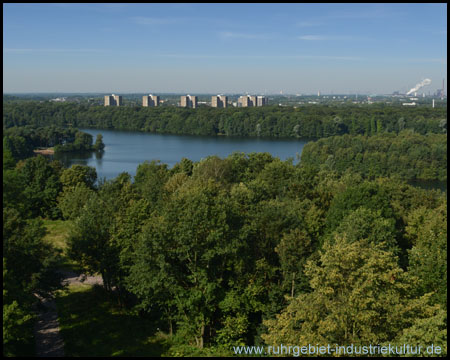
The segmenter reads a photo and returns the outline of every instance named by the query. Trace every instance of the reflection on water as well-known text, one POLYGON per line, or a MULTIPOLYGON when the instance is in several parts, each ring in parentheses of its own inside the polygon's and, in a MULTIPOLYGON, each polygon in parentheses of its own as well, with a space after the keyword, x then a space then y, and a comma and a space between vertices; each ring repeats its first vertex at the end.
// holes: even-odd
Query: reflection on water
POLYGON ((63 152, 52 155, 49 157, 53 160, 59 160, 65 167, 69 167, 75 164, 92 166, 91 162, 95 159, 96 162, 101 166, 103 155, 104 157, 104 151, 76 151, 74 152, 63 152))

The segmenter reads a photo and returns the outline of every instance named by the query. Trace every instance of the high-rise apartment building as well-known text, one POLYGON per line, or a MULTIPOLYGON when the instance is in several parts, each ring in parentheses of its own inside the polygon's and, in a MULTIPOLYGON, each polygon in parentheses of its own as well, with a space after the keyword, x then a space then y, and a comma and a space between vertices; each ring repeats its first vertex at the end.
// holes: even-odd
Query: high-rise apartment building
POLYGON ((196 108, 198 103, 198 101, 197 96, 185 95, 187 96, 181 96, 180 106, 183 107, 196 108))
POLYGON ((250 100, 249 96, 247 95, 243 95, 245 96, 240 96, 238 100, 238 107, 247 107, 252 106, 250 100))
POLYGON ((213 107, 220 108, 226 108, 228 103, 228 97, 223 95, 219 95, 215 96, 212 96, 211 102, 211 106, 213 107))
POLYGON ((121 106, 122 104, 122 96, 121 96, 113 94, 112 95, 106 96, 104 98, 104 106, 121 106))
POLYGON ((160 97, 159 96, 150 94, 151 95, 145 96, 143 96, 143 106, 146 107, 154 107, 159 106, 160 101, 160 97))
POLYGON ((110 96, 105 96, 104 99, 104 106, 111 106, 115 105, 115 101, 113 96, 109 95, 110 96))
POLYGON ((264 106, 268 104, 267 98, 264 96, 257 96, 257 105, 255 106, 264 106))
POLYGON ((116 106, 120 106, 124 105, 122 103, 122 96, 116 95, 113 94, 114 100, 115 100, 115 104, 116 106))
POLYGON ((238 106, 241 107, 250 107, 263 106, 267 105, 267 98, 263 96, 258 96, 242 95, 238 100, 238 106))

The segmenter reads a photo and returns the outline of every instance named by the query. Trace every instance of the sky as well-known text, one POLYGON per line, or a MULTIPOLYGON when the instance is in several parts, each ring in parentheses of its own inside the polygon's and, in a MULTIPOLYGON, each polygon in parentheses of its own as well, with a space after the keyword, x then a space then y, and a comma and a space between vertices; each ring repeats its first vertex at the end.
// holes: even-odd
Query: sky
POLYGON ((319 91, 323 94, 389 94, 395 91, 406 92, 422 80, 429 78, 433 82, 422 90, 427 94, 441 87, 443 78, 447 90, 447 3, 424 4, 272 4, 266 3, 234 4, 141 4, 118 3, 86 4, 55 3, 37 4, 3 4, 3 93, 45 92, 140 93, 239 94, 315 94, 319 91))

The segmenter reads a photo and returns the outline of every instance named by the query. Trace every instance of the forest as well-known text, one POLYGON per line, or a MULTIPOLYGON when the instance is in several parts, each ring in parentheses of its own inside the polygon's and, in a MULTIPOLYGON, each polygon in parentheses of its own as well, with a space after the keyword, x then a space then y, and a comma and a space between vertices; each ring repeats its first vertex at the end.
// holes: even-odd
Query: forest
POLYGON ((341 174, 348 170, 360 174, 363 178, 386 177, 396 177, 403 180, 434 180, 447 181, 447 134, 431 134, 421 135, 410 130, 404 130, 397 135, 393 133, 384 133, 369 137, 361 135, 354 136, 348 135, 330 137, 307 143, 302 152, 301 159, 303 164, 316 167, 327 166, 341 174))
POLYGON ((6 101, 3 105, 3 123, 4 129, 9 127, 31 125, 38 127, 53 125, 63 127, 129 130, 188 135, 209 135, 293 138, 315 139, 344 134, 369 136, 386 132, 397 133, 405 129, 410 129, 422 135, 429 133, 447 133, 447 120, 446 107, 439 108, 421 107, 414 108, 381 104, 363 105, 307 105, 296 108, 273 106, 249 108, 216 108, 202 107, 195 109, 172 107, 162 107, 148 108, 140 106, 126 107, 107 107, 83 104, 28 101, 6 101))
MULTIPOLYGON (((278 107, 214 109, 148 108, 134 107, 112 108, 86 105, 20 101, 3 104, 3 354, 7 356, 32 355, 36 294, 48 298, 62 289, 60 272, 62 251, 45 241, 50 222, 58 222, 63 230, 65 259, 84 274, 100 274, 104 286, 92 294, 102 297, 101 307, 114 307, 113 313, 147 325, 138 329, 146 339, 158 332, 165 339, 164 347, 157 347, 157 355, 178 356, 233 355, 233 346, 326 344, 435 345, 447 352, 447 196, 439 190, 426 190, 406 184, 405 180, 446 180, 447 163, 446 110, 392 106, 307 106, 303 108, 278 107), (33 148, 54 146, 55 150, 103 149, 101 135, 93 146, 92 136, 79 131, 77 127, 148 131, 164 133, 239 136, 295 137, 317 139, 305 145, 299 164, 281 160, 266 153, 234 153, 226 158, 211 156, 197 162, 184 158, 172 168, 157 161, 140 163, 134 178, 125 172, 111 180, 97 179, 96 168, 80 165, 64 168, 61 163, 32 153, 33 148)), ((78 293, 74 308, 59 308, 60 321, 77 322, 76 306, 85 303, 87 294, 78 293)), ((83 332, 65 330, 68 355, 79 356, 75 346, 83 332), (77 337, 71 346, 69 335, 77 337)), ((90 354, 102 356, 143 354, 135 350, 113 352, 108 345, 100 352, 89 346, 90 354)), ((111 338, 107 332, 92 339, 98 345, 113 340, 118 347, 127 345, 111 338)), ((95 316, 79 320, 94 326, 95 316)), ((101 306, 97 296, 89 306, 101 306)))
POLYGON ((230 349, 237 345, 362 344, 436 344, 446 350, 447 298, 446 283, 447 196, 438 190, 428 191, 410 186, 399 180, 380 177, 366 179, 361 174, 324 167, 281 161, 267 153, 236 153, 224 159, 212 156, 195 163, 185 158, 171 169, 156 161, 140 164, 133 182, 126 172, 112 180, 96 183, 96 169, 80 165, 65 169, 57 162, 38 156, 17 161, 5 150, 3 161, 3 205, 4 355, 16 355, 31 336, 33 292, 47 296, 60 285, 55 270, 58 252, 42 242, 45 231, 41 219, 63 219, 69 222, 68 254, 85 272, 101 274, 109 300, 126 311, 155 325, 172 339, 165 355, 178 356, 214 354, 233 354, 230 349))
POLYGON ((95 144, 91 135, 74 128, 65 128, 53 125, 40 127, 36 127, 32 125, 27 125, 18 127, 16 126, 4 129, 3 136, 3 149, 10 152, 13 157, 17 160, 24 159, 33 155, 33 150, 39 148, 47 148, 52 147, 55 152, 88 151, 101 151, 104 149, 103 138, 101 134, 98 134, 95 144))

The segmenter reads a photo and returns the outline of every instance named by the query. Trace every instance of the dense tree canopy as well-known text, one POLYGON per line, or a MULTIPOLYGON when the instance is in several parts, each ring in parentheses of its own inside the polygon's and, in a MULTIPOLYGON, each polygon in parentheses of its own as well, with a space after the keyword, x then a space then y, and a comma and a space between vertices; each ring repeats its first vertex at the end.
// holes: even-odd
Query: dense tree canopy
POLYGON ((124 302, 161 321, 161 325, 181 343, 196 347, 267 343, 298 344, 298 339, 321 343, 397 343, 402 337, 414 337, 432 323, 439 323, 434 339, 442 344, 442 318, 440 310, 445 306, 444 283, 438 280, 446 271, 443 243, 433 244, 430 240, 447 233, 438 225, 445 215, 446 198, 440 192, 420 190, 397 181, 379 178, 371 181, 325 169, 320 170, 276 159, 267 154, 236 154, 223 159, 213 156, 193 164, 185 159, 170 170, 164 165, 154 162, 141 164, 133 184, 125 174, 114 180, 100 185, 97 199, 87 201, 85 210, 76 220, 77 225, 71 238, 72 249, 77 251, 77 258, 93 271, 111 274, 108 287, 119 286, 124 302), (429 263, 415 256, 419 248, 434 254, 429 263), (420 232, 420 227, 425 221, 434 232, 420 232), (440 213, 434 222, 423 214, 440 213), (101 211, 94 204, 101 204, 101 211))
MULTIPOLYGON (((414 299, 411 295, 414 280, 398 266, 397 261, 391 252, 382 249, 383 244, 374 244, 365 239, 349 242, 344 232, 333 244, 326 244, 317 261, 308 262, 305 272, 310 279, 312 292, 295 297, 276 319, 266 321, 269 331, 263 337, 267 344, 276 345, 282 344, 286 346, 302 344, 336 345, 349 344, 360 345, 394 343, 402 332, 411 328, 418 319, 426 319, 437 314, 439 307, 432 306, 429 302, 429 295, 414 299)), ((426 339, 417 339, 423 346, 426 339)), ((440 338, 437 345, 445 345, 440 338)), ((439 326, 445 325, 441 317, 439 326)))
POLYGON ((194 109, 171 107, 114 107, 92 106, 84 104, 29 101, 25 102, 5 102, 3 106, 3 128, 28 125, 41 126, 55 125, 61 127, 76 127, 144 131, 160 133, 203 135, 252 136, 318 138, 347 134, 375 135, 381 132, 398 132, 404 129, 412 129, 420 134, 433 133, 441 133, 446 130, 446 125, 441 122, 446 119, 446 108, 434 108, 425 107, 411 108, 399 106, 371 105, 305 105, 297 108, 272 106, 249 108, 216 108, 202 107, 194 109))
POLYGON ((331 137, 306 144, 302 152, 301 159, 302 163, 318 167, 324 166, 337 171, 341 174, 348 170, 352 172, 361 174, 364 178, 387 177, 395 177, 405 180, 438 180, 445 181, 447 177, 447 134, 432 134, 422 135, 406 130, 397 135, 386 133, 370 137, 362 136, 352 136, 348 135, 331 137))
POLYGON ((51 125, 49 126, 45 125, 36 127, 35 125, 20 126, 20 127, 15 126, 6 128, 3 135, 3 147, 11 152, 15 159, 25 159, 33 154, 33 149, 42 148, 53 147, 55 152, 87 151, 98 150, 103 150, 104 146, 101 133, 97 136, 96 143, 92 144, 93 140, 91 135, 70 127, 66 127, 51 125))
MULTIPOLYGON (((200 109, 120 107, 116 108, 70 104, 19 102, 4 104, 4 128, 9 132, 4 138, 3 173, 3 206, 4 354, 15 355, 28 336, 21 330, 32 321, 32 291, 45 295, 55 288, 54 252, 41 241, 45 232, 40 219, 71 219, 67 253, 85 272, 101 274, 110 298, 137 315, 148 318, 173 338, 178 355, 189 354, 192 349, 229 349, 236 345, 369 344, 440 344, 446 349, 447 200, 445 193, 420 189, 402 182, 406 179, 446 179, 446 137, 442 120, 446 113, 439 109, 368 106, 281 108, 273 106, 262 108, 200 109), (29 157, 34 146, 62 145, 64 139, 80 147, 92 146, 92 138, 67 127, 78 126, 189 134, 326 138, 306 145, 299 165, 273 157, 269 153, 233 154, 223 159, 213 155, 196 163, 184 158, 171 169, 158 161, 140 163, 134 178, 124 172, 112 180, 98 182, 95 169, 77 164, 68 169, 41 156, 29 157)), ((94 148, 101 150, 102 138, 98 137, 94 148)))

